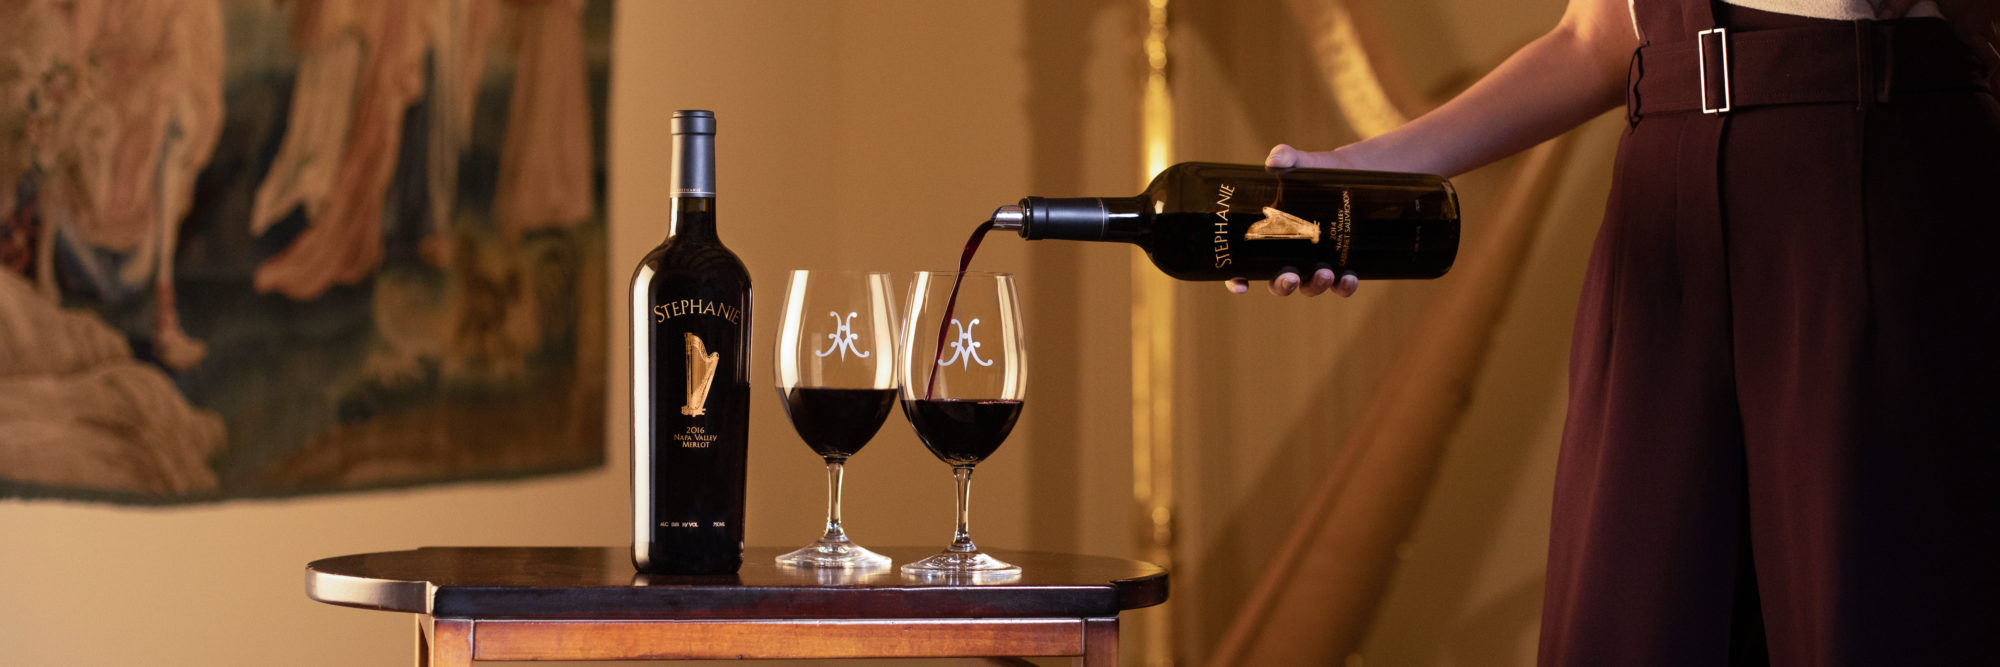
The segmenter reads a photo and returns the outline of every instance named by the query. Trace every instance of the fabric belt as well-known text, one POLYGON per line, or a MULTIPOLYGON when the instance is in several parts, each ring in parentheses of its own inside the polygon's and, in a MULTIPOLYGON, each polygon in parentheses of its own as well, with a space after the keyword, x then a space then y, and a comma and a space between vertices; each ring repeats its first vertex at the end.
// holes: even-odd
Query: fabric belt
POLYGON ((1906 19, 1887 21, 1859 21, 1804 27, 1739 32, 1724 30, 1703 31, 1687 40, 1642 46, 1634 56, 1628 88, 1628 109, 1635 119, 1646 114, 1698 111, 1716 114, 1768 105, 1844 103, 1866 107, 1914 93, 1987 91, 1986 66, 1956 36, 1945 21, 1934 19, 1906 19))

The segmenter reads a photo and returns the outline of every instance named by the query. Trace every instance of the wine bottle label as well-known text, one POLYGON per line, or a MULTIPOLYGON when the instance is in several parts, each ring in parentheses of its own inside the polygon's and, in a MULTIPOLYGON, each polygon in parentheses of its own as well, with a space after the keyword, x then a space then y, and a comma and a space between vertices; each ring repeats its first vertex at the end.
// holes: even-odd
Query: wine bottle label
POLYGON ((1342 191, 1340 205, 1332 221, 1326 223, 1310 220, 1281 210, 1273 206, 1264 206, 1261 210, 1263 218, 1251 223, 1244 233, 1245 241, 1264 240, 1305 240, 1316 245, 1330 236, 1339 262, 1342 266, 1347 265, 1352 242, 1352 191, 1342 191))
POLYGON ((654 273, 642 271, 642 278, 650 288, 638 307, 639 329, 635 330, 635 382, 635 417, 642 420, 634 463, 640 532, 635 541, 639 566, 651 570, 684 572, 726 570, 740 557, 743 470, 749 397, 745 349, 750 316, 748 293, 737 286, 675 277, 657 281, 654 273))
MULTIPOLYGON (((1297 214, 1281 209, 1277 200, 1262 204, 1255 213, 1243 212, 1231 217, 1241 207, 1234 205, 1241 189, 1223 183, 1218 185, 1213 236, 1213 267, 1219 269, 1229 267, 1235 262, 1230 244, 1232 224, 1245 225, 1241 235, 1242 242, 1303 241, 1316 246, 1329 241, 1337 270, 1348 266, 1353 242, 1353 199, 1351 190, 1341 190, 1338 205, 1328 220, 1314 220, 1307 214, 1297 214)), ((1269 199, 1275 200, 1278 193, 1272 192, 1269 199)))
POLYGON ((712 299, 686 298, 659 302, 651 308, 656 324, 661 327, 656 339, 662 344, 679 337, 682 349, 680 372, 662 376, 660 380, 680 379, 681 399, 677 412, 687 418, 679 430, 664 433, 682 449, 707 449, 716 445, 721 438, 708 424, 711 408, 711 394, 715 387, 718 370, 723 370, 725 376, 735 375, 732 345, 739 339, 741 308, 712 299))
POLYGON ((721 317, 732 324, 739 323, 741 309, 714 300, 696 299, 680 299, 655 305, 652 309, 656 322, 663 323, 670 318, 687 315, 705 315, 721 317))
POLYGON ((1315 244, 1319 243, 1322 237, 1320 224, 1284 212, 1271 206, 1262 207, 1263 219, 1253 222, 1246 231, 1244 236, 1246 240, 1285 239, 1306 240, 1315 244))
POLYGON ((1213 237, 1214 267, 1218 269, 1229 267, 1234 262, 1230 252, 1230 222, 1228 217, 1231 208, 1230 203, 1234 196, 1236 190, 1228 184, 1220 184, 1218 188, 1218 194, 1215 214, 1218 219, 1214 224, 1213 237))
MULTIPOLYGON (((1352 244, 1353 219, 1352 208, 1352 192, 1344 189, 1341 193, 1341 204, 1329 231, 1334 239, 1339 265, 1344 268, 1349 265, 1349 254, 1352 244)), ((1420 225, 1417 230, 1421 230, 1420 225)))
MULTIPOLYGON (((685 403, 681 408, 681 414, 691 416, 701 416, 706 414, 705 404, 720 356, 719 352, 710 353, 699 336, 692 333, 684 333, 686 356, 686 394, 685 403)), ((699 440, 701 447, 714 439, 712 435, 705 440, 699 440)), ((684 439, 683 443, 685 447, 689 443, 684 439)))

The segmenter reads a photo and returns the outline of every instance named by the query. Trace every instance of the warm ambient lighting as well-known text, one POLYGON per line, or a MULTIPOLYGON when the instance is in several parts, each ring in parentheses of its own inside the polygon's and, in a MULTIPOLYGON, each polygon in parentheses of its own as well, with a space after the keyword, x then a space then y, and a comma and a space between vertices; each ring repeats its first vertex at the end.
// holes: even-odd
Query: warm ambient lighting
POLYGON ((1316 60, 1331 89, 1333 102, 1352 128, 1363 138, 1373 137, 1406 123, 1408 119, 1393 103, 1370 61, 1346 3, 1293 3, 1293 8, 1305 25, 1316 60))
MULTIPOLYGON (((1173 566, 1173 370, 1174 281, 1153 268, 1142 251, 1135 247, 1131 264, 1132 304, 1132 362, 1133 490, 1142 558, 1172 570, 1173 566)), ((1168 0, 1147 0, 1149 26, 1144 45, 1149 67, 1142 105, 1143 180, 1166 169, 1171 163, 1172 101, 1167 84, 1168 48, 1168 0)), ((1142 655, 1148 664, 1172 664, 1173 648, 1171 612, 1166 618, 1142 617, 1142 655)))

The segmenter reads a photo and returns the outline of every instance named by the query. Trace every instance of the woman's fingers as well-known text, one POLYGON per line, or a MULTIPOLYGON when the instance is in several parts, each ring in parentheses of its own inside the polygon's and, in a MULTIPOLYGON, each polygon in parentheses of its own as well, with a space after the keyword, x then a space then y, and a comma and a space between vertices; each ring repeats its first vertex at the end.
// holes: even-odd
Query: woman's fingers
POLYGON ((1275 296, 1288 296, 1297 290, 1300 285, 1300 277, 1294 272, 1285 272, 1273 279, 1269 284, 1268 289, 1275 296))
MULTIPOLYGON (((1310 281, 1302 284, 1301 279, 1295 272, 1285 272, 1270 281, 1266 289, 1275 296, 1289 296, 1295 292, 1310 297, 1329 292, 1344 297, 1352 296, 1358 289, 1360 280, 1353 274, 1336 274, 1331 269, 1321 268, 1314 272, 1310 281)), ((1224 283, 1226 289, 1235 294, 1246 294, 1250 288, 1248 280, 1240 277, 1230 279, 1224 283)))
POLYGON ((1333 291, 1343 297, 1350 297, 1356 293, 1359 285, 1359 281, 1358 277, 1350 273, 1341 276, 1333 291))
POLYGON ((1299 293, 1308 297, 1313 297, 1324 293, 1338 282, 1339 278, 1331 269, 1321 268, 1314 272, 1312 279, 1300 287, 1299 293))

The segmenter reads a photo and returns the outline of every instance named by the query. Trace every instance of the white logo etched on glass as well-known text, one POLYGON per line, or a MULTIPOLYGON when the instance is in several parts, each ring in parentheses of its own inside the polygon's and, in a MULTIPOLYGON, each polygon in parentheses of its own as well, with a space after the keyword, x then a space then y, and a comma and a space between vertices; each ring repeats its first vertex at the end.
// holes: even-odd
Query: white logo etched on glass
POLYGON ((851 311, 844 319, 836 312, 829 312, 836 322, 836 330, 826 336, 832 341, 832 346, 825 350, 815 352, 816 356, 823 358, 839 351, 843 362, 848 352, 852 351, 859 358, 867 358, 871 353, 858 349, 855 344, 858 340, 858 335, 851 330, 851 320, 859 314, 851 311))
POLYGON ((960 362, 967 370, 973 362, 983 367, 991 366, 993 362, 979 358, 976 351, 982 344, 973 340, 972 328, 981 322, 978 318, 973 318, 969 324, 961 324, 958 319, 954 318, 950 322, 958 331, 958 339, 948 345, 952 350, 952 356, 940 362, 940 366, 948 366, 960 362))

